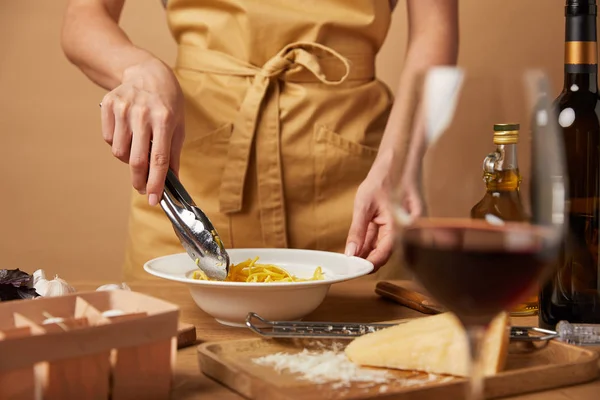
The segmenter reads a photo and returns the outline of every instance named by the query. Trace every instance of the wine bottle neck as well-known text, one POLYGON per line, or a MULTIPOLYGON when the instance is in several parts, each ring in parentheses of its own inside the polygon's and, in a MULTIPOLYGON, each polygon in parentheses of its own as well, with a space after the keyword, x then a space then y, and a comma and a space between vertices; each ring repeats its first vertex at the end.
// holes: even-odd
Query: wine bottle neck
POLYGON ((564 85, 564 89, 571 91, 585 91, 593 93, 598 93, 597 72, 589 73, 569 73, 565 71, 564 85))
POLYGON ((565 53, 565 75, 564 84, 566 90, 575 91, 585 91, 594 93, 598 93, 597 74, 598 64, 596 20, 596 5, 571 4, 566 7, 565 53))

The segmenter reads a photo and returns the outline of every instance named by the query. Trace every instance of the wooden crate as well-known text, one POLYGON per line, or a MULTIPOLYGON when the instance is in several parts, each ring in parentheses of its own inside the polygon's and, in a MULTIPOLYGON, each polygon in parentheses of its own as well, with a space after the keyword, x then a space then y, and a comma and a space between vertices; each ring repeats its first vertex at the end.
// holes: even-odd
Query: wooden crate
POLYGON ((146 399, 169 399, 176 355, 179 309, 176 305, 139 293, 128 291, 94 291, 71 294, 63 296, 0 303, 0 399, 38 400, 73 399, 107 400, 146 399), (120 316, 103 316, 102 312, 116 309, 126 313, 120 316), (52 323, 47 318, 60 318, 52 323))

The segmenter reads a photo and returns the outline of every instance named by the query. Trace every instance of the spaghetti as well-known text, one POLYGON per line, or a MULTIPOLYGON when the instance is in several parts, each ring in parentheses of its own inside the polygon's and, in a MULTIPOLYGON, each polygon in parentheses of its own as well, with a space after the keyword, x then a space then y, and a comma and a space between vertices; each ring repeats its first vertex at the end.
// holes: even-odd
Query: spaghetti
MULTIPOLYGON (((271 264, 257 264, 259 257, 255 257, 254 259, 250 259, 230 267, 229 272, 225 280, 231 282, 245 282, 256 283, 261 282, 265 283, 272 282, 297 282, 323 280, 324 275, 320 266, 316 268, 311 278, 305 279, 296 277, 284 269, 271 264)), ((192 279, 203 280, 212 280, 201 270, 193 272, 192 279)), ((196 262, 197 266, 199 262, 197 258, 196 262)))

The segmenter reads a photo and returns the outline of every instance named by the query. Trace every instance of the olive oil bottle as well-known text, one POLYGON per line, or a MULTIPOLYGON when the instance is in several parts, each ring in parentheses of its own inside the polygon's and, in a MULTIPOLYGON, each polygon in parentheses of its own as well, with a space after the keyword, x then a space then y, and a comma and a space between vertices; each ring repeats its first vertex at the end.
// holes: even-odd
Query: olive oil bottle
POLYGON ((483 178, 486 188, 485 196, 471 209, 471 218, 486 219, 491 222, 495 220, 510 221, 526 221, 528 217, 522 204, 519 190, 522 179, 519 171, 517 157, 517 146, 520 128, 518 124, 495 124, 493 142, 496 146, 496 150, 486 156, 483 163, 483 178))
MULTIPOLYGON (((484 219, 491 223, 514 222, 527 221, 529 217, 525 210, 520 197, 520 187, 522 180, 518 167, 517 152, 520 124, 495 124, 494 129, 493 142, 496 146, 495 151, 487 155, 483 163, 483 178, 486 188, 486 192, 483 197, 471 210, 471 218, 484 219)), ((538 308, 538 298, 535 294, 511 311, 511 315, 536 315, 538 308)))

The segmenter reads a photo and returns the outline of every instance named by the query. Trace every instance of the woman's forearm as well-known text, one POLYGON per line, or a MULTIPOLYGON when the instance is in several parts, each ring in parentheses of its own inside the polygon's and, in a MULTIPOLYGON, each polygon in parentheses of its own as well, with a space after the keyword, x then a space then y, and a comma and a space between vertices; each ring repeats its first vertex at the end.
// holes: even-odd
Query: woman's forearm
POLYGON ((410 166, 421 157, 424 149, 424 129, 422 118, 418 117, 420 110, 417 93, 423 88, 416 87, 422 80, 420 74, 428 68, 437 65, 451 65, 456 63, 456 57, 451 54, 439 54, 431 58, 426 58, 418 54, 414 56, 415 64, 410 63, 408 58, 401 76, 397 93, 382 139, 374 168, 389 169, 393 166, 398 166, 403 160, 405 165, 410 166))
POLYGON ((65 13, 61 38, 61 44, 66 57, 94 82, 107 90, 112 90, 121 83, 123 72, 129 67, 140 63, 154 57, 150 53, 135 46, 118 24, 119 19, 125 0, 70 0, 65 13))
POLYGON ((456 65, 458 50, 458 26, 457 5, 455 0, 413 0, 409 5, 409 18, 413 20, 409 35, 409 42, 404 67, 401 73, 396 97, 384 133, 377 157, 372 169, 373 173, 388 175, 391 170, 398 170, 398 166, 402 164, 409 168, 419 160, 424 150, 424 129, 421 118, 414 117, 419 113, 418 97, 416 92, 422 89, 416 86, 420 81, 421 74, 430 67, 438 65, 456 65))

